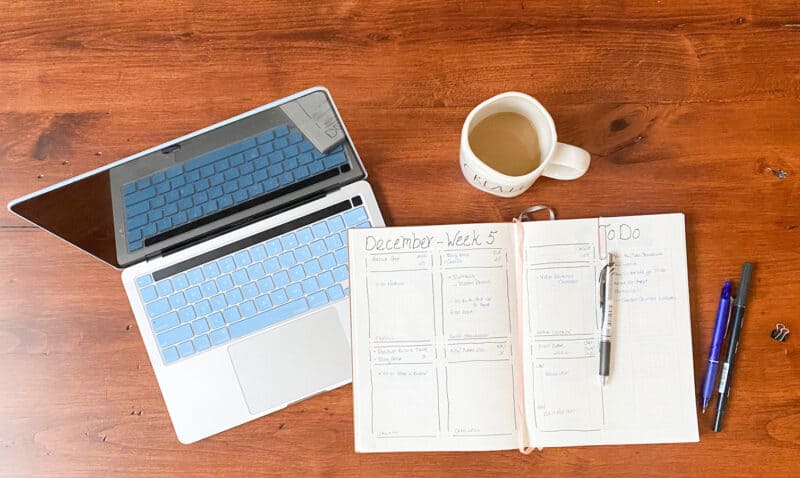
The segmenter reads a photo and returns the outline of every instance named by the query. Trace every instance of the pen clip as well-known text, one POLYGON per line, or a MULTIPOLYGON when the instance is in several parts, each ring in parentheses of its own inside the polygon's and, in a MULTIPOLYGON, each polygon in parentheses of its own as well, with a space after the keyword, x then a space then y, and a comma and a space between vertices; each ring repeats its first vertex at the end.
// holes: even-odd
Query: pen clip
POLYGON ((606 264, 600 271, 599 282, 599 305, 601 310, 601 314, 605 312, 605 290, 607 286, 606 279, 606 271, 610 264, 606 264))

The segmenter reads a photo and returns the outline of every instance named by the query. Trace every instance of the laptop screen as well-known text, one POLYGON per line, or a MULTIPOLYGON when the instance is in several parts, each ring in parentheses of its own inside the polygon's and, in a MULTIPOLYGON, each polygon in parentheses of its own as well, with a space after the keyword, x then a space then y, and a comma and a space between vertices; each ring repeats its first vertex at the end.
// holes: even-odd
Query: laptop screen
POLYGON ((223 233, 231 228, 285 209, 323 192, 365 177, 365 172, 326 89, 312 89, 257 109, 49 188, 12 203, 10 209, 15 213, 116 267, 123 267, 153 256, 223 233))

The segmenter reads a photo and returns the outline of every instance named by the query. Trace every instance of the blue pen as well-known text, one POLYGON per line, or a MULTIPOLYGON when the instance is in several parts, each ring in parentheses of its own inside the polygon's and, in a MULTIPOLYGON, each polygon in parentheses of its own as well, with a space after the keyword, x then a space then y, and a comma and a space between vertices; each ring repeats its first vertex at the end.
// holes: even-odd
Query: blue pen
POLYGON ((731 281, 726 281, 722 289, 713 335, 702 392, 702 411, 705 412, 713 394, 716 378, 720 352, 726 331, 731 308, 731 297, 732 285, 731 281))

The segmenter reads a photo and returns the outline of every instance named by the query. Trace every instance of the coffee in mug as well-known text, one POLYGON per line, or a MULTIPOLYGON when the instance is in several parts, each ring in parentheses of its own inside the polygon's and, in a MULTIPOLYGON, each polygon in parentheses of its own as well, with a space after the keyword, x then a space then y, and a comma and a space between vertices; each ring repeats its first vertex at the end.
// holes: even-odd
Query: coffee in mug
POLYGON ((525 116, 514 112, 500 112, 488 116, 476 124, 469 134, 469 145, 475 155, 491 168, 503 174, 511 176, 522 176, 533 171, 540 165, 541 157, 538 136, 535 128, 525 116))
POLYGON ((542 175, 555 179, 568 180, 575 179, 583 175, 589 167, 590 157, 588 152, 578 147, 558 142, 554 123, 549 113, 538 101, 528 95, 517 92, 506 92, 484 101, 469 113, 462 129, 460 153, 460 165, 464 176, 475 188, 502 197, 514 197, 525 191, 542 175))

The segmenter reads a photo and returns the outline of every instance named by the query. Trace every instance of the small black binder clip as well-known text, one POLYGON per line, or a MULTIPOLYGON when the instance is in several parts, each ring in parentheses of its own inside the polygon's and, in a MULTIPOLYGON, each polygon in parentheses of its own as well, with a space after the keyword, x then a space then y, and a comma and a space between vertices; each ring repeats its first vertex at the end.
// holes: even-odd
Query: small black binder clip
POLYGON ((775 327, 771 333, 771 338, 777 341, 785 342, 790 332, 790 331, 785 325, 781 323, 777 323, 775 327))

